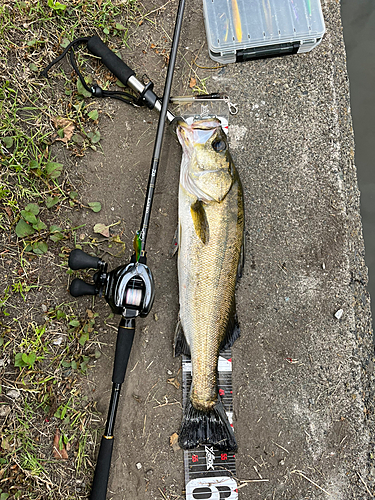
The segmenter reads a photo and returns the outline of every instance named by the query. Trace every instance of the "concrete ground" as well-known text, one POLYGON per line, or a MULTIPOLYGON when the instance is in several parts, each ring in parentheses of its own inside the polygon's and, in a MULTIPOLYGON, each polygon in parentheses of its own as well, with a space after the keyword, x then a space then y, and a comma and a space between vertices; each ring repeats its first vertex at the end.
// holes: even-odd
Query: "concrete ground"
MULTIPOLYGON (((242 335, 233 348, 234 426, 239 449, 236 455, 238 480, 259 480, 258 472, 268 482, 241 482, 240 499, 323 499, 347 500, 372 498, 375 494, 373 376, 373 339, 359 204, 348 81, 338 1, 322 0, 326 33, 320 46, 307 54, 227 65, 214 71, 203 68, 216 66, 208 57, 201 2, 193 0, 186 7, 178 65, 174 77, 174 93, 187 92, 192 54, 201 68, 193 66, 200 78, 207 78, 207 91, 226 91, 240 111, 230 119, 229 133, 231 150, 244 187, 246 210, 246 265, 236 294, 242 335)), ((148 243, 149 264, 156 281, 156 298, 152 314, 139 321, 116 424, 116 437, 108 499, 181 499, 184 488, 182 451, 173 452, 168 439, 179 427, 181 419, 181 389, 167 382, 171 377, 181 381, 180 360, 172 357, 172 341, 178 310, 176 262, 167 258, 177 221, 178 172, 181 153, 175 138, 167 131, 163 151, 163 162, 158 179, 148 243)), ((102 145, 104 155, 92 153, 83 170, 90 198, 103 202, 100 222, 94 213, 87 213, 87 223, 124 221, 125 237, 130 258, 132 237, 139 226, 158 115, 148 110, 132 110, 117 102, 104 105, 111 118, 103 122, 102 145)), ((138 33, 139 43, 133 50, 121 49, 123 57, 140 76, 146 72, 161 94, 165 74, 161 58, 150 49, 156 27, 143 25, 138 33)), ((113 346, 108 346, 91 374, 104 422, 108 405, 113 346)), ((174 1, 161 11, 158 28, 161 39, 171 33, 178 2, 174 1)), ((115 331, 109 330, 111 344, 115 339, 115 331)), ((111 265, 119 266, 119 259, 111 259, 111 265)), ((82 307, 89 299, 80 298, 82 307)))

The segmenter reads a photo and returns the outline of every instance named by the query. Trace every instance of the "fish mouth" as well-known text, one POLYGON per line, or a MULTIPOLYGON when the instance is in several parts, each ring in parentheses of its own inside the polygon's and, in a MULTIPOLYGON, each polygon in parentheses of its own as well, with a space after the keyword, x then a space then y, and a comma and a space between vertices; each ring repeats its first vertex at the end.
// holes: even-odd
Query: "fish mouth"
POLYGON ((208 118, 204 118, 198 119, 194 121, 189 125, 182 117, 177 117, 176 121, 178 125, 179 126, 194 129, 198 129, 205 130, 219 127, 221 124, 220 120, 217 118, 212 117, 208 118))
POLYGON ((195 171, 192 175, 193 175, 193 177, 197 178, 201 177, 206 174, 216 173, 220 171, 219 169, 205 169, 202 167, 198 167, 199 169, 199 171, 195 171))
POLYGON ((203 119, 198 120, 189 125, 181 118, 176 121, 176 130, 179 141, 184 150, 187 150, 193 147, 197 144, 205 144, 214 134, 221 125, 221 121, 215 118, 203 119))
POLYGON ((188 125, 185 121, 182 116, 175 116, 169 125, 171 127, 172 131, 176 136, 178 127, 183 126, 184 123, 187 127, 188 125))

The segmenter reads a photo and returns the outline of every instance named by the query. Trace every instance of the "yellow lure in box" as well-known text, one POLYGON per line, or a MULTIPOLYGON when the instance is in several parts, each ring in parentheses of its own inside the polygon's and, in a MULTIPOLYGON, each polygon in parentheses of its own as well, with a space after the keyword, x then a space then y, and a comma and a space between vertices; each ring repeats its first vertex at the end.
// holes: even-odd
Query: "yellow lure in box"
POLYGON ((242 41, 242 29, 240 15, 237 0, 232 0, 232 5, 233 17, 235 32, 237 40, 240 42, 242 41))

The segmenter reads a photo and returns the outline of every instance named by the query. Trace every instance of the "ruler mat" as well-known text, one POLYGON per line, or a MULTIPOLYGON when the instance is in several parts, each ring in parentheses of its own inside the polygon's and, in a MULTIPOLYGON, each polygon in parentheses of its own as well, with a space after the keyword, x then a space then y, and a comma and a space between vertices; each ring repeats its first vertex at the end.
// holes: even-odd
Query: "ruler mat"
MULTIPOLYGON (((237 500, 238 496, 237 483, 235 479, 236 472, 235 463, 235 453, 220 451, 211 446, 203 446, 192 450, 184 451, 184 460, 186 495, 186 500, 237 500)), ((232 380, 232 367, 231 348, 220 353, 218 364, 218 386, 220 395, 230 423, 233 427, 233 403, 232 380)), ((183 405, 185 406, 189 395, 192 377, 191 364, 190 358, 186 356, 182 356, 183 381, 183 405)))

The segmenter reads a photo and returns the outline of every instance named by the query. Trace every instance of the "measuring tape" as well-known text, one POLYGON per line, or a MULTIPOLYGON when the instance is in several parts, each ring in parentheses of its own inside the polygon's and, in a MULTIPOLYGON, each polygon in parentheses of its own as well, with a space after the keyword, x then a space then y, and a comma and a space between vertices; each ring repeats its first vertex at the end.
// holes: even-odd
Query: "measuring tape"
MULTIPOLYGON (((219 451, 212 446, 202 446, 193 450, 184 450, 184 462, 186 493, 186 500, 238 500, 238 495, 237 483, 235 479, 236 472, 235 463, 235 453, 219 451)), ((232 380, 232 367, 231 348, 220 353, 218 364, 218 387, 220 396, 230 423, 233 428, 233 403, 232 380)), ((189 396, 192 377, 192 371, 191 358, 182 355, 182 376, 183 404, 186 405, 189 396)))
MULTIPOLYGON (((238 500, 238 488, 236 480, 235 453, 219 451, 212 446, 202 446, 192 450, 184 450, 184 462, 186 493, 186 500, 238 500)), ((232 379, 232 361, 231 348, 221 352, 218 361, 218 388, 220 397, 231 425, 233 428, 233 402, 232 379)), ((185 406, 189 396, 192 377, 192 367, 190 357, 182 355, 182 377, 183 405, 185 406)), ((222 116, 216 116, 221 122, 222 129, 228 136, 228 120, 222 116)), ((193 116, 186 119, 188 125, 194 121, 193 116)))

